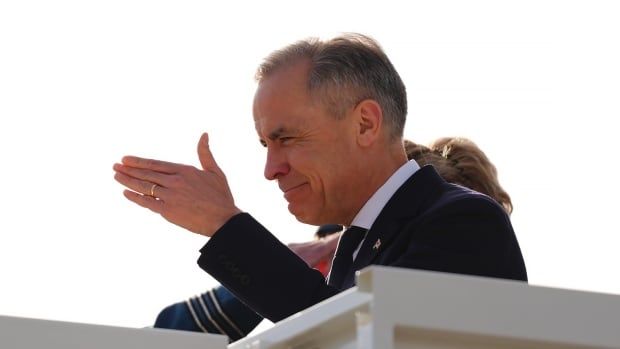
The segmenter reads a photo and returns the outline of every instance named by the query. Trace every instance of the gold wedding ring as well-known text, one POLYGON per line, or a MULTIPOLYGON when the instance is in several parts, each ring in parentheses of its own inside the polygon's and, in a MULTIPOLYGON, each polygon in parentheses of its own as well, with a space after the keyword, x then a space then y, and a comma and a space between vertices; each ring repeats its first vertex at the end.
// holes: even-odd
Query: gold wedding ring
POLYGON ((153 184, 151 187, 150 191, 150 195, 151 197, 155 197, 155 195, 154 191, 157 186, 157 184, 153 184))

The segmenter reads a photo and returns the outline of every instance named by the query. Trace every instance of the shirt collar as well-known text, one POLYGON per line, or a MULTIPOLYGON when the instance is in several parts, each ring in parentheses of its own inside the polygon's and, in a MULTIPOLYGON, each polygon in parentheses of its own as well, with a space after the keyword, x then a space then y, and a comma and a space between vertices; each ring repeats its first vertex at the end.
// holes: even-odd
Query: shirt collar
POLYGON ((361 227, 369 230, 381 211, 393 195, 405 182, 411 176, 420 168, 418 164, 414 160, 410 160, 404 164, 374 193, 354 218, 351 225, 361 227))

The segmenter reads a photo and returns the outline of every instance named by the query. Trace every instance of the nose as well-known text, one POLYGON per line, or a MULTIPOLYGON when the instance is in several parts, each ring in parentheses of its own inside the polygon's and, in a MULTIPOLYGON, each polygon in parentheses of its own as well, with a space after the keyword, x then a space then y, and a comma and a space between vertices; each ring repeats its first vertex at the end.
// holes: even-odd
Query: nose
POLYGON ((264 171, 264 175, 266 179, 271 180, 277 179, 289 173, 290 167, 285 155, 281 151, 267 148, 267 157, 264 171))

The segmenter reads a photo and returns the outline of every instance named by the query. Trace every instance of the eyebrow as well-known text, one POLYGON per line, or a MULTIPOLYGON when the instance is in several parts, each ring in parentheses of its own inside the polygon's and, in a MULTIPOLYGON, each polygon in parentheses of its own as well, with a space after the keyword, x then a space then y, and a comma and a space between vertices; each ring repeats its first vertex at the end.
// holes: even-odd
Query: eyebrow
POLYGON ((289 136, 293 135, 293 136, 301 134, 302 132, 299 128, 295 127, 291 127, 281 126, 274 130, 269 133, 267 137, 271 140, 274 141, 285 136, 289 136))
MULTIPOLYGON (((282 137, 283 135, 288 134, 295 132, 295 129, 287 128, 284 126, 280 126, 274 130, 269 133, 267 137, 269 140, 274 141, 282 137)), ((266 144, 261 138, 260 142, 262 145, 266 145, 266 144)))
POLYGON ((268 138, 273 141, 281 137, 282 135, 283 134, 288 132, 288 130, 283 126, 281 126, 269 133, 268 138))
MULTIPOLYGON (((288 131, 284 126, 281 126, 279 127, 268 134, 267 138, 271 140, 272 141, 274 141, 278 139, 284 134, 288 131)), ((264 140, 262 139, 260 139, 260 143, 264 146, 266 146, 266 144, 264 140)))

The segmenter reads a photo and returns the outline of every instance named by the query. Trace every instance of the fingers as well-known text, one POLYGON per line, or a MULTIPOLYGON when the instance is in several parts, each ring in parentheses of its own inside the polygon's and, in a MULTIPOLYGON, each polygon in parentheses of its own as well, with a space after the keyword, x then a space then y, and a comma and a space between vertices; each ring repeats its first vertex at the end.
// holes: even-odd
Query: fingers
POLYGON ((166 186, 169 174, 165 174, 160 172, 156 172, 152 170, 145 169, 126 166, 121 164, 114 164, 113 169, 118 173, 122 173, 130 177, 162 185, 166 186))
POLYGON ((222 173, 221 169, 220 169, 215 160, 210 150, 209 143, 209 138, 207 133, 203 133, 198 143, 197 150, 199 159, 202 166, 204 170, 217 173, 222 173))
POLYGON ((159 172, 167 174, 173 174, 178 172, 184 165, 159 160, 142 158, 134 156, 124 156, 121 161, 125 167, 130 167, 150 170, 159 172))
POLYGON ((123 194, 126 198, 140 206, 147 208, 156 213, 161 213, 163 209, 164 202, 154 197, 149 196, 145 195, 141 195, 135 192, 128 190, 124 190, 123 194))
POLYGON ((146 196, 153 196, 157 198, 165 199, 166 197, 167 189, 164 187, 152 181, 142 180, 125 174, 121 172, 117 172, 114 177, 115 180, 130 189, 135 193, 139 193, 146 196))

